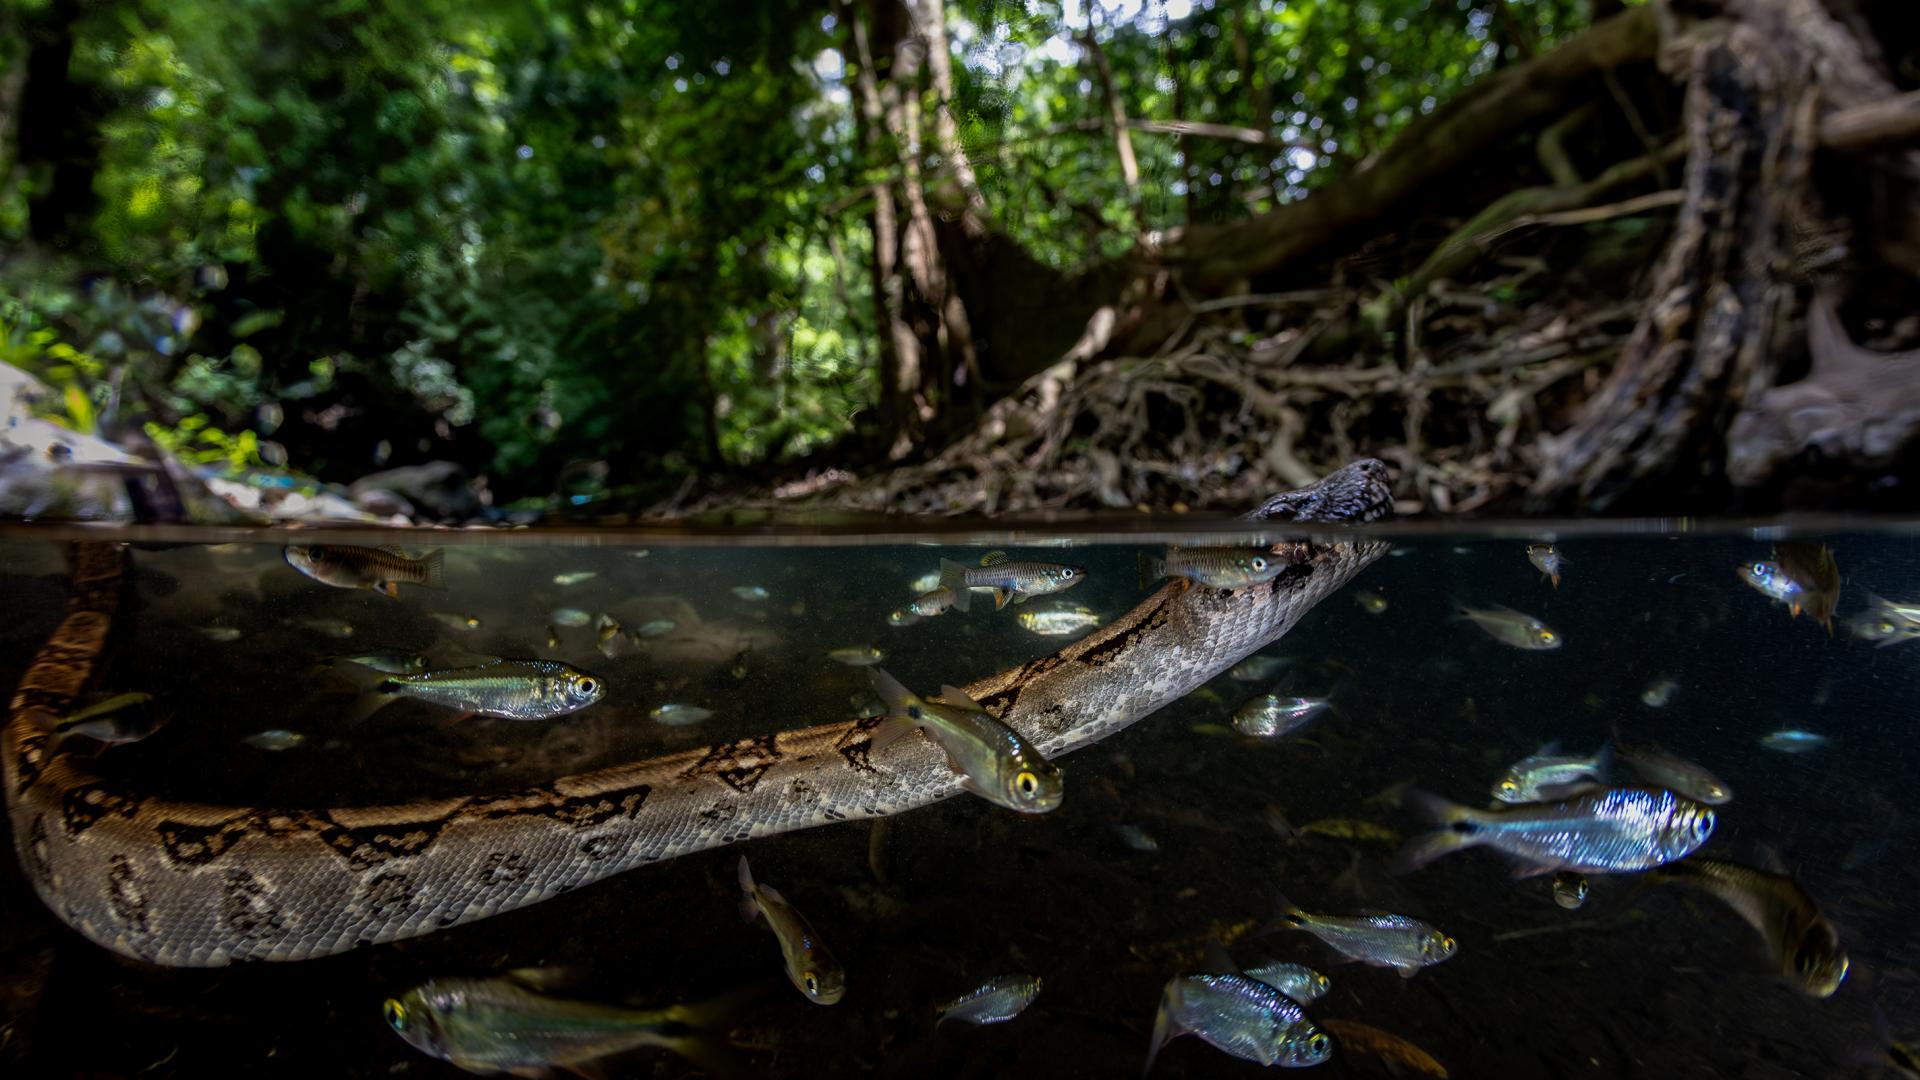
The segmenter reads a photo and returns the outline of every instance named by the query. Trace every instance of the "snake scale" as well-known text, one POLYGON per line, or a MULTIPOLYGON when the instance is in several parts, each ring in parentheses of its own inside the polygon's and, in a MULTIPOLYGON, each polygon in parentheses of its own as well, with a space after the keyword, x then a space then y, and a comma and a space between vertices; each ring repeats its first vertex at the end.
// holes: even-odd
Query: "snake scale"
MULTIPOLYGON (((657 757, 509 792, 360 808, 280 809, 206 805, 156 798, 95 774, 73 755, 49 752, 45 719, 65 714, 96 673, 113 624, 127 557, 119 544, 74 544, 68 614, 36 656, 15 693, 0 749, 14 840, 26 877, 56 916, 102 947, 161 966, 216 966, 244 960, 301 960, 428 933, 548 899, 632 868, 723 845, 834 822, 894 814, 952 796, 962 790, 944 755, 929 739, 907 739, 873 752, 874 719, 827 724, 657 757)), ((1178 698, 1289 631, 1306 612, 1385 551, 1380 540, 1322 529, 1322 534, 1273 545, 1285 569, 1269 583, 1235 591, 1172 583, 1124 616, 1052 654, 965 686, 969 695, 1052 757, 1110 735, 1178 698)), ((1390 505, 1384 465, 1362 459, 1298 491, 1277 495, 1247 516, 1251 522, 1343 524, 1376 520, 1390 505)))

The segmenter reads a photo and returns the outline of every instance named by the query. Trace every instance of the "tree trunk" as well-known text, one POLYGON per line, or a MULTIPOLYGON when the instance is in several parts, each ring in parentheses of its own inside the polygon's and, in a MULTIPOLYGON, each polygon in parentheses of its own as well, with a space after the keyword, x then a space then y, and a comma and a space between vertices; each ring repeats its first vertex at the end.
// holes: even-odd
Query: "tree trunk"
POLYGON ((97 89, 73 82, 70 72, 74 45, 74 29, 83 12, 79 0, 54 0, 24 20, 28 49, 25 66, 25 82, 19 97, 18 166, 29 178, 28 230, 31 240, 50 248, 65 248, 85 232, 86 220, 94 209, 93 177, 98 163, 97 133, 101 101, 97 89))

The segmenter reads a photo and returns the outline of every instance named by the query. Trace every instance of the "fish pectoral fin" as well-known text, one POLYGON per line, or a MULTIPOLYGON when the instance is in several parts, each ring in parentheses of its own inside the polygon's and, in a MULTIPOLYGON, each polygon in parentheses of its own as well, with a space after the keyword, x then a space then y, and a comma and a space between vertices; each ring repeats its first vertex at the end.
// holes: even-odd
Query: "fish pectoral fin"
POLYGON ((505 973, 508 978, 529 989, 547 993, 554 993, 585 984, 590 974, 590 965, 583 964, 556 965, 541 967, 526 967, 509 970, 505 973))
POLYGON ((376 582, 372 590, 383 594, 391 598, 397 599, 399 595, 398 582, 391 580, 376 582))
POLYGON ((1402 979, 1409 979, 1413 978, 1419 969, 1415 967, 1409 967, 1404 966, 1396 968, 1397 972, 1402 979))
POLYGON ((918 725, 903 717, 889 716, 874 728, 869 749, 870 753, 883 751, 907 735, 919 729, 918 725))
POLYGON ((1000 588, 995 588, 993 591, 994 603, 996 611, 1005 607, 1013 596, 1012 590, 1000 588))

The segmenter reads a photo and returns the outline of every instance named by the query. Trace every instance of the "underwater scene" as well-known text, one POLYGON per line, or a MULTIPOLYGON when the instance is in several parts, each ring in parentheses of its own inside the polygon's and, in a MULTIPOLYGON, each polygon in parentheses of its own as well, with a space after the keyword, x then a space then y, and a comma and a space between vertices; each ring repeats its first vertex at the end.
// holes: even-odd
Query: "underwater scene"
POLYGON ((110 544, 107 533, 7 534, 0 549, 0 683, 16 687, 5 748, 12 841, 0 867, 0 1069, 13 1076, 462 1075, 1252 1076, 1265 1065, 1335 1077, 1916 1076, 1905 1040, 1920 1034, 1920 938, 1914 931, 1920 773, 1912 720, 1920 673, 1920 548, 1902 525, 1760 530, 1668 521, 1573 529, 1365 527, 1225 544, 1209 533, 740 539, 465 533, 234 532, 235 542, 110 544))

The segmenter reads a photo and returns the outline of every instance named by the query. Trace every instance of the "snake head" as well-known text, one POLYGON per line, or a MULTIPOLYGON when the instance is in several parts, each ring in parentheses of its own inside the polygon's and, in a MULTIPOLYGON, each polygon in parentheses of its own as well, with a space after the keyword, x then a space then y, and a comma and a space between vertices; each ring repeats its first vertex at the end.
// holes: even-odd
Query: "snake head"
POLYGON ((1274 496, 1248 515, 1246 519, 1256 521, 1318 523, 1366 523, 1384 518, 1391 511, 1391 490, 1388 467, 1376 458, 1361 458, 1311 484, 1293 491, 1274 496))

